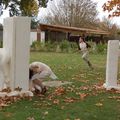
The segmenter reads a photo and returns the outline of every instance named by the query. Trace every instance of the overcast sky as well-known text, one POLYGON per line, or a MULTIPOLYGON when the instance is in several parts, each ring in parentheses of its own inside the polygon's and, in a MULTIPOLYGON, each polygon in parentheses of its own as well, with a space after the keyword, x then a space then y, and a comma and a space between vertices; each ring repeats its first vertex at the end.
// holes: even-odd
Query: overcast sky
MULTIPOLYGON (((106 0, 94 0, 92 1, 99 3, 97 5, 97 9, 99 13, 98 17, 99 17, 101 20, 103 16, 107 17, 108 15, 108 13, 107 12, 103 12, 102 8, 102 4, 103 5, 105 1, 108 1, 106 0)), ((3 19, 7 17, 9 17, 9 13, 8 10, 5 10, 3 15, 1 16, 0 17, 0 23, 3 23, 3 19)), ((116 17, 114 18, 113 19, 113 23, 115 23, 119 25, 120 25, 120 17, 116 17)), ((38 16, 40 17, 44 15, 45 13, 46 15, 46 9, 42 9, 44 8, 40 9, 39 15, 38 16)), ((48 6, 50 5, 49 3, 48 6)))

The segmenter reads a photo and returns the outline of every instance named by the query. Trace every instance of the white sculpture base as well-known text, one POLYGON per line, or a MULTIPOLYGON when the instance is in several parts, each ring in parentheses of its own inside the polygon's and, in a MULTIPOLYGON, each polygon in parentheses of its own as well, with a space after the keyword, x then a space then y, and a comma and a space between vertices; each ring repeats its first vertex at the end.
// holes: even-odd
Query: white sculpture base
POLYGON ((6 92, 0 92, 0 97, 7 97, 5 96, 10 97, 18 97, 16 96, 25 97, 33 97, 33 93, 30 91, 13 91, 8 93, 6 92))
POLYGON ((115 90, 120 90, 120 85, 113 86, 109 86, 105 83, 104 82, 103 87, 107 89, 105 90, 117 89, 115 90))

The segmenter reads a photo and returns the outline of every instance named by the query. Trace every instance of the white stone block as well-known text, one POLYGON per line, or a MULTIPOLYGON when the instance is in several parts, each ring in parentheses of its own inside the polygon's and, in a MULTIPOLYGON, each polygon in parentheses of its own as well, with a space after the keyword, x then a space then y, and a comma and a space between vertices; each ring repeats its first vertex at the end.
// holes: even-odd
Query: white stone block
POLYGON ((18 87, 22 88, 22 90, 28 90, 29 88, 28 81, 29 83, 29 50, 30 32, 30 18, 26 17, 13 17, 11 18, 6 18, 4 21, 4 38, 3 45, 4 47, 7 51, 10 56, 10 62, 8 66, 9 78, 10 84, 10 88, 13 90, 18 87))
POLYGON ((4 97, 7 96, 7 92, 0 92, 0 97, 4 97))
POLYGON ((106 74, 106 84, 105 82, 104 87, 106 87, 108 89, 114 88, 118 88, 117 81, 118 68, 118 64, 119 52, 119 40, 110 40, 108 43, 107 58, 106 74))
POLYGON ((14 97, 12 96, 16 97, 14 96, 19 96, 19 91, 13 91, 7 94, 8 97, 14 97))

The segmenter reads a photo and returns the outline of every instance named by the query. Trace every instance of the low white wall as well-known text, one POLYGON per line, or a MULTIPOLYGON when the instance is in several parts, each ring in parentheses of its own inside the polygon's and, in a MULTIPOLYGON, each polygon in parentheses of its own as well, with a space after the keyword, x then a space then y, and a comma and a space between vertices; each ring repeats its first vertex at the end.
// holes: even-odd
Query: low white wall
POLYGON ((45 32, 43 31, 41 31, 41 42, 44 43, 45 41, 45 32))

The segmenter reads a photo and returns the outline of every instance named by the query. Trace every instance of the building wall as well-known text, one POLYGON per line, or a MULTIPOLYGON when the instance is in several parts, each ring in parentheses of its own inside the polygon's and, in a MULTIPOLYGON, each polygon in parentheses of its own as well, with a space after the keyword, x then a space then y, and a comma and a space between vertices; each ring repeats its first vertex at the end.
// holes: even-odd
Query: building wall
POLYGON ((36 41, 37 41, 37 32, 31 32, 30 35, 30 44, 31 46, 33 42, 36 41))
POLYGON ((63 40, 67 40, 67 36, 66 33, 53 31, 45 31, 45 39, 46 41, 51 40, 49 41, 55 42, 55 41, 59 42, 63 40))
POLYGON ((45 32, 43 31, 41 31, 41 39, 40 39, 43 44, 45 41, 45 32))
POLYGON ((31 32, 30 35, 30 44, 31 46, 33 42, 39 40, 42 42, 45 42, 45 32, 43 31, 42 30, 40 34, 42 35, 37 35, 37 32, 31 32), (39 37, 41 38, 38 38, 39 37))

